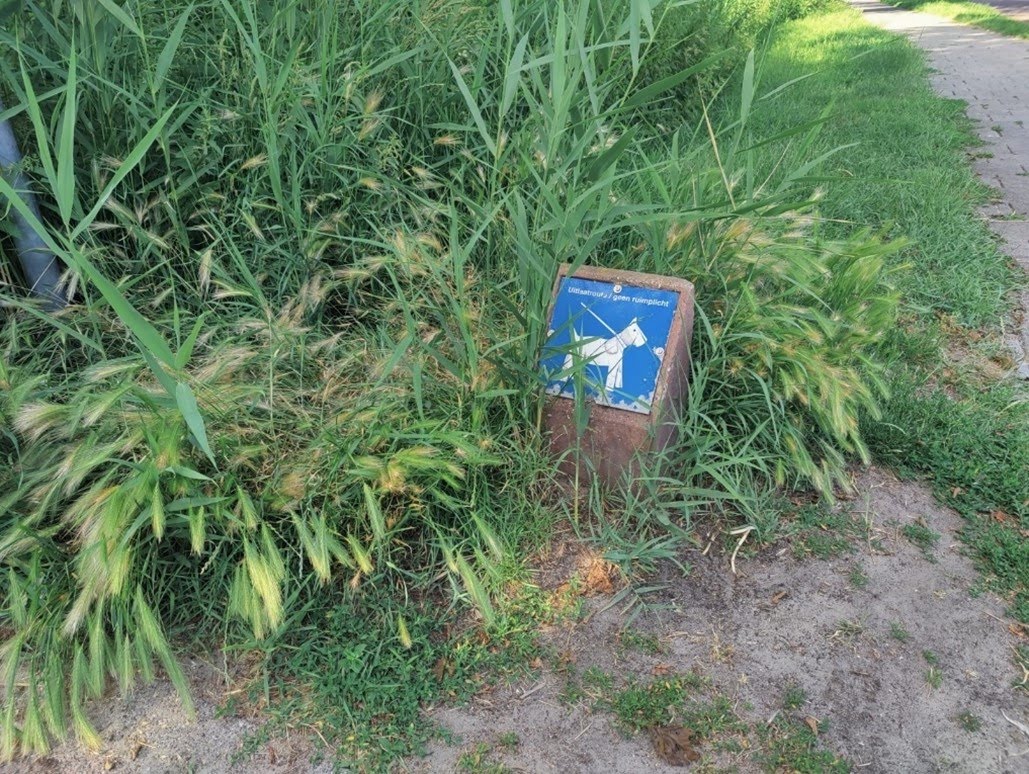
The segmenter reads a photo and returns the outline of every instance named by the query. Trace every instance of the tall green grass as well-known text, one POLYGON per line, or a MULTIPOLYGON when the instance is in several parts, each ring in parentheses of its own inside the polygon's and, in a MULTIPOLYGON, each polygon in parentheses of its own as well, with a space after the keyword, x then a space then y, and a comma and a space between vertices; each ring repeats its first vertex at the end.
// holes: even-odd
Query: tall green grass
MULTIPOLYGON (((867 455, 856 418, 875 410, 882 387, 871 351, 892 322, 897 297, 883 278, 883 260, 895 248, 865 234, 828 240, 811 228, 809 186, 830 152, 797 159, 775 182, 760 175, 752 114, 776 95, 760 91, 754 55, 739 57, 740 85, 729 117, 710 117, 702 84, 725 55, 704 48, 688 60, 646 69, 682 5, 645 0, 481 3, 456 0, 335 4, 302 2, 68 3, 31 1, 0 33, 7 112, 35 148, 27 167, 43 190, 54 248, 68 263, 77 303, 51 319, 10 293, 0 336, 0 558, 7 578, 0 608, 4 703, 0 755, 42 750, 71 723, 84 743, 99 744, 83 707, 114 678, 125 692, 158 662, 187 694, 171 645, 187 631, 209 643, 282 642, 292 620, 323 594, 354 598, 370 587, 403 595, 441 583, 491 625, 502 560, 563 508, 543 447, 537 356, 544 341, 549 290, 558 265, 590 263, 684 275, 699 288, 693 386, 682 420, 683 438, 653 490, 658 525, 728 504, 745 511, 769 480, 832 492, 848 454, 867 455)), ((776 132, 810 146, 818 121, 776 132)), ((598 508, 617 500, 594 489, 598 508)), ((408 627, 394 617, 400 647, 408 627)))

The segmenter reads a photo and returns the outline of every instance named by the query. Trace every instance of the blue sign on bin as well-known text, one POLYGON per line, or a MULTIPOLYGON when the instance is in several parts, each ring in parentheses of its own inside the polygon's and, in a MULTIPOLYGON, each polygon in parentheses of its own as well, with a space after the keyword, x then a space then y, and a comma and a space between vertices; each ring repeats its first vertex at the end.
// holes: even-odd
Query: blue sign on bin
POLYGON ((571 277, 562 277, 555 300, 546 343, 541 356, 540 366, 546 380, 546 393, 553 395, 574 398, 577 378, 581 379, 586 395, 599 404, 645 414, 650 413, 658 378, 679 296, 678 292, 571 277))

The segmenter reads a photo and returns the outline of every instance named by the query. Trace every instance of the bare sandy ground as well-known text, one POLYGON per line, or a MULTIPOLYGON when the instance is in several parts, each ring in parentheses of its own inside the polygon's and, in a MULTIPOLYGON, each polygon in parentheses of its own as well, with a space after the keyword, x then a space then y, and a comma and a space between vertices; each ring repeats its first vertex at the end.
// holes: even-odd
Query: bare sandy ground
POLYGON ((190 684, 196 708, 196 719, 188 717, 172 684, 163 679, 138 687, 123 701, 116 692, 89 708, 89 716, 103 741, 103 747, 94 754, 72 740, 58 746, 47 755, 0 765, 0 771, 21 774, 44 772, 75 774, 98 774, 109 771, 160 774, 242 771, 258 774, 285 774, 289 772, 329 772, 333 769, 329 763, 314 765, 310 762, 311 743, 306 736, 276 739, 259 747, 257 754, 237 761, 248 736, 257 733, 263 724, 259 715, 240 717, 219 711, 227 705, 232 678, 208 661, 192 660, 182 664, 190 684))
MULTIPOLYGON (((1003 716, 1029 726, 1029 695, 1011 685, 1024 676, 1014 665, 1011 648, 1025 633, 1005 621, 1002 603, 989 595, 972 595, 978 576, 955 536, 961 517, 942 507, 920 485, 896 481, 887 471, 871 470, 859 476, 859 496, 848 508, 869 526, 869 538, 856 554, 828 560, 796 560, 787 549, 776 549, 739 562, 734 577, 725 556, 684 555, 693 572, 681 579, 668 567, 660 599, 668 608, 636 619, 632 625, 655 635, 664 647, 658 654, 625 653, 618 640, 627 616, 603 598, 592 602, 596 614, 586 622, 550 634, 580 671, 594 666, 614 675, 647 677, 668 672, 695 672, 711 679, 713 692, 729 697, 738 716, 757 727, 781 711, 785 689, 795 684, 809 697, 801 713, 829 723, 821 744, 849 759, 860 772, 1029 772, 1029 737, 1003 716), (920 518, 942 537, 932 561, 901 535, 900 529, 920 518), (936 656, 943 677, 937 689, 927 685, 925 650, 936 656), (966 731, 957 719, 964 712, 982 719, 979 731, 966 731), (855 588, 849 576, 858 565, 869 578, 865 588, 855 588), (896 624, 911 635, 903 643, 890 634, 896 624)), ((460 755, 480 743, 493 745, 492 758, 519 772, 631 772, 675 770, 658 760, 646 735, 625 738, 607 713, 592 713, 586 703, 569 706, 559 699, 566 677, 545 672, 534 681, 481 697, 468 708, 435 709, 433 717, 462 738, 461 746, 437 745, 426 759, 407 762, 410 771, 453 771, 460 755), (504 732, 517 734, 520 742, 511 751, 495 742, 504 732)), ((742 772, 761 770, 749 749, 733 754, 701 747, 700 767, 725 767, 742 772)))

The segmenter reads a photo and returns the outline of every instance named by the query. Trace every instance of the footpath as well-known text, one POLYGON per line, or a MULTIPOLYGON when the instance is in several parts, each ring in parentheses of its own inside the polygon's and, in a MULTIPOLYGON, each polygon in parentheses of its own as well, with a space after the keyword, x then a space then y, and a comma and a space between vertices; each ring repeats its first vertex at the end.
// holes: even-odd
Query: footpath
MULTIPOLYGON (((1002 241, 1004 249, 1029 275, 1029 41, 1006 37, 929 14, 902 10, 870 0, 850 0, 870 22, 891 31, 904 34, 925 51, 934 70, 932 83, 941 96, 966 101, 968 115, 977 122, 977 131, 987 146, 974 163, 981 178, 998 192, 1000 198, 983 211, 991 228, 1002 241)), ((1017 376, 1029 380, 1029 279, 1027 275, 1020 294, 1021 319, 1013 321, 1007 339, 1016 356, 1017 376)))

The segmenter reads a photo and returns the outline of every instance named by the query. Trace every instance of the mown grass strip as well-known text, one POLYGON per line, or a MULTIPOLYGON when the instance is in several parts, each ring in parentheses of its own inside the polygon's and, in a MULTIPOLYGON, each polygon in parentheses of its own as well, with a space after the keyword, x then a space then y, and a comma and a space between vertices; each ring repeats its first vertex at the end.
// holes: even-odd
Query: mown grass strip
POLYGON ((961 0, 887 0, 888 4, 901 8, 925 12, 1009 36, 1029 39, 1029 22, 1016 19, 989 5, 961 0))
MULTIPOLYGON (((829 103, 834 107, 816 144, 825 149, 858 142, 831 159, 823 171, 829 179, 821 206, 825 231, 837 235, 872 223, 894 236, 908 236, 913 243, 895 258, 906 302, 903 324, 882 345, 880 354, 890 362, 890 398, 884 403, 882 419, 864 418, 861 426, 877 461, 891 465, 900 475, 927 477, 939 498, 967 517, 964 536, 989 585, 1008 596, 1014 617, 1029 622, 1029 456, 1029 403, 1024 386, 989 371, 990 359, 1004 361, 997 335, 1009 306, 1008 293, 1019 279, 1007 258, 1000 253, 977 209, 991 194, 969 169, 967 147, 977 144, 960 102, 939 98, 930 89, 923 55, 910 44, 867 23, 849 8, 796 21, 782 27, 764 63, 761 88, 769 90, 816 70, 816 74, 786 91, 755 118, 767 135, 781 123, 815 120, 829 103)), ((765 152, 769 164, 791 149, 780 145, 765 152)))
POLYGON ((765 164, 770 169, 785 151, 813 158, 833 148, 850 145, 831 158, 822 171, 827 181, 820 209, 825 221, 824 230, 834 237, 868 225, 883 230, 891 237, 907 237, 912 244, 897 256, 896 265, 911 267, 896 277, 916 320, 929 324, 934 314, 950 315, 966 326, 993 325, 1006 310, 1005 295, 1016 283, 1008 260, 999 252, 985 223, 976 214, 976 207, 988 201, 992 193, 969 170, 966 148, 976 142, 960 101, 940 99, 929 87, 923 56, 904 40, 864 22, 856 11, 845 9, 784 25, 764 63, 761 87, 766 92, 803 75, 815 74, 769 100, 757 116, 756 135, 770 135, 794 125, 817 121, 828 108, 829 116, 812 148, 773 145, 763 151, 765 164))

